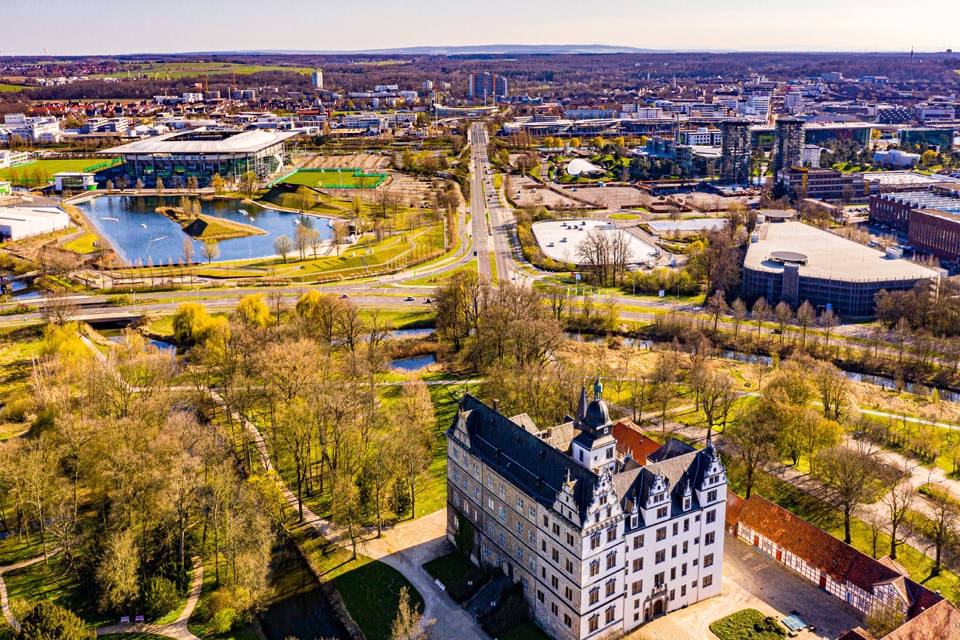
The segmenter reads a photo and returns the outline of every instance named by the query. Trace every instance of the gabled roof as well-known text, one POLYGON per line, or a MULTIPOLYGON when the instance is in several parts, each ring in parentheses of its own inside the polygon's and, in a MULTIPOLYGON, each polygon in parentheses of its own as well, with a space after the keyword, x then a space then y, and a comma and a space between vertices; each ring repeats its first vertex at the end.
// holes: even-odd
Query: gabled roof
POLYGON ((740 511, 738 521, 809 563, 838 582, 842 582, 859 552, 828 533, 761 497, 755 494, 745 501, 740 511))
POLYGON ((624 455, 630 454, 632 458, 642 466, 647 463, 647 457, 661 447, 660 443, 653 439, 643 435, 638 426, 628 419, 620 419, 613 427, 612 433, 617 442, 617 451, 624 455))
POLYGON ((883 640, 960 640, 960 611, 947 600, 941 600, 906 622, 888 635, 884 636, 883 640))
POLYGON ((576 463, 573 459, 469 394, 463 398, 462 408, 473 451, 505 477, 546 506, 552 507, 568 477, 575 483, 573 495, 581 520, 585 519, 599 476, 576 463))
POLYGON ((837 640, 877 640, 873 634, 863 628, 857 627, 857 628, 847 631, 838 636, 837 640))

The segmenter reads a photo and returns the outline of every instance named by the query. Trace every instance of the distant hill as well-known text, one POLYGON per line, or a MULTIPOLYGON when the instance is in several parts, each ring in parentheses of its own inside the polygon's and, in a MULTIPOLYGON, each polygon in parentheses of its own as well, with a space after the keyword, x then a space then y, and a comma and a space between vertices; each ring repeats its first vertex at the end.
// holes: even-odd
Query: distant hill
POLYGON ((229 52, 194 52, 197 54, 216 55, 233 54, 264 54, 327 55, 433 55, 454 56, 461 55, 560 54, 642 53, 649 53, 657 50, 621 46, 590 44, 527 45, 519 44, 493 44, 489 45, 453 46, 425 46, 379 49, 349 50, 253 50, 229 52))

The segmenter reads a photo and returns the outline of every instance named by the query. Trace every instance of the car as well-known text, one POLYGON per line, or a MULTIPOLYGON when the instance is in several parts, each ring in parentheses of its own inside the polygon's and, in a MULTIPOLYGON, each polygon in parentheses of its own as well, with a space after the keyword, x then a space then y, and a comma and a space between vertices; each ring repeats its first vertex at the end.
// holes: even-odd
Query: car
POLYGON ((431 303, 431 299, 430 298, 426 298, 424 302, 424 304, 429 304, 431 303))
POLYGON ((406 302, 410 302, 415 301, 415 298, 412 296, 407 296, 405 299, 406 302))
POLYGON ((340 297, 341 299, 345 299, 349 298, 349 295, 346 293, 342 293, 340 297))

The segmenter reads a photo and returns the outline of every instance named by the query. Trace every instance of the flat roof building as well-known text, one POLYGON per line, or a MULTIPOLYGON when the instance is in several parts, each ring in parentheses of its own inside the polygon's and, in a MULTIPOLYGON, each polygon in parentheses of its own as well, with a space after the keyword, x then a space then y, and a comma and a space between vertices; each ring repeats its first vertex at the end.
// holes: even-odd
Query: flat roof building
POLYGON ((104 155, 123 157, 125 163, 120 169, 131 180, 142 180, 147 187, 155 186, 159 177, 166 187, 176 188, 185 186, 187 178, 196 177, 201 187, 208 186, 214 175, 218 174, 226 181, 237 180, 250 170, 261 180, 281 169, 285 161, 285 141, 297 133, 262 129, 246 131, 201 129, 185 132, 177 132, 149 138, 99 152, 104 155))
POLYGON ((70 224, 70 218, 67 213, 55 207, 0 207, 0 240, 19 240, 68 228, 70 224))
POLYGON ((788 221, 778 224, 761 225, 745 256, 742 290, 742 297, 751 302, 763 296, 770 305, 783 300, 795 308, 807 300, 817 308, 830 308, 840 316, 862 318, 874 316, 875 310, 875 296, 881 290, 898 290, 911 289, 920 281, 938 279, 940 272, 906 260, 890 258, 882 252, 799 222, 788 221))

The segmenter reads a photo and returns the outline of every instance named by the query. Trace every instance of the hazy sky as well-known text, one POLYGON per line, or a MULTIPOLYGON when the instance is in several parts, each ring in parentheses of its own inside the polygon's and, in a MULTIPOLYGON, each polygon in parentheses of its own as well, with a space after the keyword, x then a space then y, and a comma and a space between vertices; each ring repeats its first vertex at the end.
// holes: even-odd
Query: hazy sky
POLYGON ((895 50, 940 51, 946 48, 960 49, 960 32, 955 28, 960 12, 959 0, 926 0, 914 3, 897 0, 808 0, 789 2, 778 0, 630 0, 623 2, 590 2, 582 0, 485 0, 478 2, 450 0, 2 0, 2 22, 16 27, 0 29, 0 55, 39 55, 45 49, 49 55, 244 50, 350 50, 435 45, 520 44, 605 44, 663 49, 766 50, 895 50))

